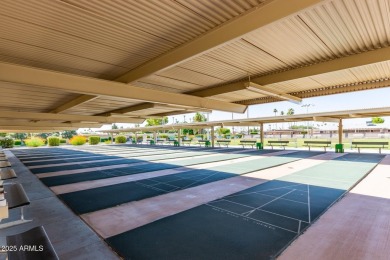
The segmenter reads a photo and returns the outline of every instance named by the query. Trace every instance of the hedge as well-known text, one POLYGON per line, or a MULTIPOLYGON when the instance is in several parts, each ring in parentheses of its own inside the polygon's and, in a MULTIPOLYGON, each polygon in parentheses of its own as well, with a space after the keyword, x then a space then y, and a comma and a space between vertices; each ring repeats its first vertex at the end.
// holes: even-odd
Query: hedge
POLYGON ((44 146, 45 144, 45 140, 39 137, 33 137, 29 139, 26 139, 25 141, 26 145, 30 147, 35 147, 44 146))
POLYGON ((127 141, 127 137, 122 135, 118 135, 120 136, 116 136, 115 139, 115 143, 126 143, 127 141))
POLYGON ((91 145, 95 145, 99 144, 100 140, 100 137, 98 136, 90 136, 89 139, 89 144, 91 145))
POLYGON ((52 136, 47 138, 48 144, 50 146, 59 146, 60 144, 60 138, 55 136, 52 136))
POLYGON ((68 141, 73 145, 84 145, 86 143, 87 139, 85 136, 74 136, 68 141))
POLYGON ((5 137, 5 138, 0 139, 0 144, 2 148, 12 148, 14 145, 14 139, 13 139, 9 137, 5 137))

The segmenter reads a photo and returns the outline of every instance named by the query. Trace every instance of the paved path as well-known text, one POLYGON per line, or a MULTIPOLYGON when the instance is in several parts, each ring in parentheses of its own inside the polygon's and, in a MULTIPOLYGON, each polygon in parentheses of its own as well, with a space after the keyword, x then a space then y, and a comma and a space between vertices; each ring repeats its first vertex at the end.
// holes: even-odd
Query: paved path
MULTIPOLYGON (((89 227, 67 207, 45 186, 9 151, 5 151, 9 159, 12 163, 12 167, 18 175, 17 179, 12 180, 12 182, 17 182, 22 184, 31 202, 31 205, 25 207, 25 218, 34 220, 28 223, 0 230, 0 246, 5 244, 5 236, 22 232, 36 226, 43 225, 60 259, 105 259, 110 260, 119 258, 107 245, 106 243, 99 238, 93 230, 89 227)), ((20 209, 11 209, 9 218, 1 222, 4 223, 14 220, 20 219, 20 209)), ((4 259, 4 255, 0 254, 0 260, 4 259)))

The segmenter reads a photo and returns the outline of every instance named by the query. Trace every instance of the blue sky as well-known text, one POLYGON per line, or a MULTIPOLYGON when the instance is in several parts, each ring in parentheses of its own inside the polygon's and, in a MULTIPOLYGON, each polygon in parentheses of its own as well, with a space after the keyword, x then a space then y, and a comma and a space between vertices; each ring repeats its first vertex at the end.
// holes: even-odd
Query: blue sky
MULTIPOLYGON (((309 107, 309 113, 326 112, 342 110, 361 109, 367 108, 390 107, 390 87, 371 90, 361 91, 311 98, 307 98, 303 100, 302 104, 295 104, 287 101, 256 105, 249 106, 249 117, 255 117, 274 116, 273 110, 276 108, 279 112, 276 114, 280 116, 280 111, 284 111, 286 113, 289 108, 293 108, 295 110, 295 114, 302 114, 306 113, 306 108, 300 106, 303 104, 313 104, 314 106, 309 107)), ((213 111, 209 116, 210 121, 221 120, 227 120, 232 119, 232 113, 213 111)), ((371 119, 351 119, 349 120, 344 120, 344 127, 364 127, 366 121, 371 119)), ((234 119, 243 118, 247 118, 247 113, 243 114, 238 114, 233 114, 234 119)), ((390 127, 390 117, 385 117, 384 127, 390 127)), ((177 115, 174 118, 179 120, 181 123, 184 119, 184 115, 177 115)), ((195 114, 186 114, 185 116, 187 121, 195 114)), ((123 125, 125 127, 134 126, 127 124, 118 124, 119 126, 123 125)), ((169 118, 169 124, 173 123, 173 116, 169 118)), ((335 124, 327 124, 331 128, 336 126, 335 124)), ((106 129, 111 127, 105 127, 106 129)))

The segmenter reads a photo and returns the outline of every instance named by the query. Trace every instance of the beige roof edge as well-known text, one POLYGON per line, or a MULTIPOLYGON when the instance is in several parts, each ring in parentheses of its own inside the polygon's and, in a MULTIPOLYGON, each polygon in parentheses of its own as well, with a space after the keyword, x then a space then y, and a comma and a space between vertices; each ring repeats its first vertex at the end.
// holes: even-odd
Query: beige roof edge
POLYGON ((275 123, 282 122, 305 121, 318 121, 321 119, 327 122, 337 122, 338 119, 342 119, 361 118, 375 116, 390 116, 390 107, 383 107, 381 108, 373 108, 353 110, 347 110, 328 112, 301 114, 282 116, 260 117, 256 118, 240 119, 217 121, 213 121, 198 123, 177 124, 171 125, 152 126, 150 127, 127 128, 115 130, 102 130, 98 132, 112 133, 127 132, 141 131, 139 130, 150 131, 190 128, 208 128, 212 126, 225 126, 236 125, 247 126, 247 124, 253 125, 257 123, 259 125, 262 123, 275 123))
POLYGON ((183 94, 166 92, 157 90, 143 88, 122 83, 65 73, 42 69, 2 62, 0 62, 0 81, 25 85, 38 86, 73 93, 101 96, 115 97, 158 103, 173 105, 178 105, 224 111, 228 112, 243 113, 247 110, 247 106, 243 105, 204 98, 183 94))

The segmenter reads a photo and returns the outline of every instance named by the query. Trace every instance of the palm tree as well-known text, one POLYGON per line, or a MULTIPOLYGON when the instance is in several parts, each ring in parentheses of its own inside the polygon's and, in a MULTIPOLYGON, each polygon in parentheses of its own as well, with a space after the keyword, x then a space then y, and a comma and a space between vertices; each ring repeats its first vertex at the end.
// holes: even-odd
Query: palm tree
POLYGON ((295 112, 293 108, 289 108, 287 112, 287 115, 294 115, 295 112))
MULTIPOLYGON (((284 111, 281 111, 280 114, 282 117, 284 115, 284 111)), ((282 123, 282 129, 284 129, 284 123, 282 123)))
MULTIPOLYGON (((292 116, 290 115, 294 115, 295 112, 293 108, 289 108, 287 112, 287 115, 292 116)), ((291 127, 291 123, 289 123, 290 125, 290 129, 291 127)))
MULTIPOLYGON (((275 113, 275 117, 276 115, 276 114, 278 111, 276 108, 272 111, 275 113)), ((275 122, 275 130, 277 126, 277 125, 275 122)))
MULTIPOLYGON (((206 122, 207 120, 207 119, 204 114, 199 113, 198 111, 194 116, 193 118, 193 122, 206 122)), ((197 129, 197 133, 198 135, 200 131, 201 134, 203 131, 203 129, 199 129, 198 131, 197 129)))

